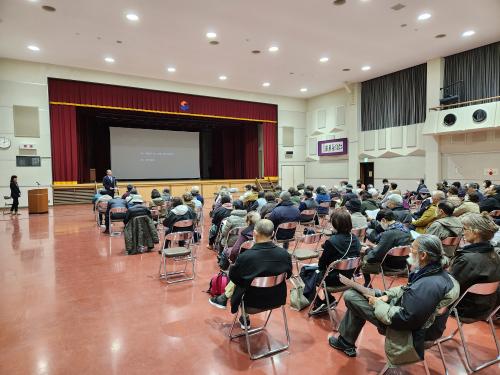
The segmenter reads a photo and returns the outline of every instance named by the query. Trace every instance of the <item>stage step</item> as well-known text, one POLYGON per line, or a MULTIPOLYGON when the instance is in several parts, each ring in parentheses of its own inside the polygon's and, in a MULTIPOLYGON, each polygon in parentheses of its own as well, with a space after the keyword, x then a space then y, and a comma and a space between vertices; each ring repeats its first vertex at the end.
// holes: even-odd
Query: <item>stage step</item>
POLYGON ((63 189, 54 189, 53 193, 53 197, 54 205, 79 204, 86 203, 91 204, 92 198, 95 193, 95 189, 69 188, 63 189))
POLYGON ((267 179, 256 179, 256 184, 259 189, 259 191, 265 191, 263 192, 271 191, 271 192, 275 190, 274 184, 273 184, 269 178, 267 179))

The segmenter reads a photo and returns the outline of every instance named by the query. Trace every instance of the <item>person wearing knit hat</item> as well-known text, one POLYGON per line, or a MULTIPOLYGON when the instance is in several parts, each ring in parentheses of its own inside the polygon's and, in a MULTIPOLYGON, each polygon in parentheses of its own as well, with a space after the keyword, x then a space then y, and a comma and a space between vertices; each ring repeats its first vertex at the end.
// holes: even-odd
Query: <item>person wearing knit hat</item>
POLYGON ((368 225, 366 217, 361 213, 361 201, 358 199, 352 199, 346 202, 346 207, 349 212, 351 215, 351 219, 353 228, 357 229, 366 228, 368 225))

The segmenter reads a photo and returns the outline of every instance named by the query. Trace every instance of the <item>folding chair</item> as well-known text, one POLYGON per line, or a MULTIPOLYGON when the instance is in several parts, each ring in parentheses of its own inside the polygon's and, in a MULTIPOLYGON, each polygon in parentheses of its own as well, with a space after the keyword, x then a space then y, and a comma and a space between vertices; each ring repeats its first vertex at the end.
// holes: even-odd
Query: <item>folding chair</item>
POLYGON ((161 253, 161 259, 159 271, 159 275, 160 279, 164 279, 169 284, 181 282, 183 281, 194 280, 195 276, 195 259, 190 248, 193 236, 193 232, 189 231, 178 232, 173 232, 166 235, 165 238, 164 244, 168 243, 168 247, 163 246, 161 253), (175 268, 175 262, 184 261, 185 265, 183 271, 177 271, 167 272, 167 259, 172 259, 174 268, 175 268), (190 278, 186 271, 189 261, 192 265, 192 272, 190 278), (171 276, 182 275, 182 274, 186 275, 185 277, 171 281, 170 280, 171 276), (172 246, 173 244, 177 244, 182 241, 184 242, 184 246, 172 246))
MULTIPOLYGON (((245 306, 245 295, 243 295, 240 305, 240 313, 243 318, 244 326, 243 332, 233 335, 232 333, 238 317, 238 313, 236 313, 229 334, 230 341, 239 337, 245 336, 246 340, 247 349, 250 359, 254 360, 262 358, 266 356, 273 355, 289 348, 290 342, 290 337, 285 309, 285 304, 277 306, 272 304, 265 308, 254 308, 250 306, 245 306), (273 310, 281 307, 283 318, 285 331, 287 339, 287 344, 272 350, 270 347, 269 350, 257 355, 252 353, 250 342, 250 336, 254 334, 259 333, 266 329, 268 323, 273 310), (265 312, 270 311, 263 326, 256 328, 250 329, 247 320, 247 314, 255 314, 265 312)), ((275 276, 261 277, 254 278, 251 284, 251 287, 256 288, 267 288, 276 286, 286 281, 286 273, 275 276)))
POLYGON ((325 224, 328 223, 330 215, 330 202, 321 202, 318 207, 320 207, 324 209, 326 208, 327 209, 326 213, 319 213, 320 210, 319 209, 317 214, 319 218, 319 222, 321 227, 324 227, 325 224), (324 222, 323 223, 323 224, 320 223, 324 222))
POLYGON ((299 266, 299 262, 307 260, 311 260, 319 257, 319 252, 317 249, 323 235, 322 233, 313 233, 299 236, 299 238, 295 241, 295 245, 294 250, 290 252, 292 259, 296 263, 297 273, 300 273, 299 266), (307 245, 315 244, 314 249, 306 248, 298 248, 301 243, 307 245))
POLYGON ((368 228, 364 227, 366 228, 353 228, 351 231, 351 233, 357 237, 361 243, 364 243, 366 236, 366 229, 368 228))
MULTIPOLYGON (((193 244, 194 235, 194 230, 195 226, 194 225, 194 221, 190 219, 186 220, 181 220, 173 224, 172 232, 192 232, 193 236, 191 239, 191 244, 193 244), (187 228, 191 228, 190 230, 187 228)), ((167 239, 165 239, 164 244, 164 248, 166 247, 165 243, 167 239)), ((196 258, 196 254, 192 255, 196 258)))
POLYGON ((126 213, 128 209, 125 207, 113 207, 115 208, 110 208, 108 216, 109 224, 109 233, 111 237, 122 235, 123 231, 113 231, 113 223, 116 222, 123 222, 123 218, 114 218, 113 220, 113 215, 116 214, 122 213, 126 213))
POLYGON ((11 196, 6 196, 4 195, 3 197, 5 202, 3 207, 2 210, 3 215, 9 214, 12 206, 12 200, 11 196))
POLYGON ((245 251, 250 249, 254 246, 255 242, 256 241, 250 240, 246 241, 240 246, 239 252, 238 250, 238 255, 245 251))
POLYGON ((460 245, 462 238, 463 237, 447 237, 441 241, 445 253, 448 257, 452 257, 454 256, 456 251, 460 245))
MULTIPOLYGON (((390 288, 397 277, 408 277, 410 270, 409 264, 404 268, 400 269, 396 269, 384 270, 384 264, 387 258, 391 256, 404 257, 408 257, 411 251, 411 246, 407 245, 405 246, 401 246, 395 247, 389 250, 385 255, 382 260, 380 264, 380 272, 382 279, 384 290, 388 289, 386 285, 385 278, 387 276, 392 277, 392 280, 388 288, 390 288)), ((372 285, 375 277, 370 281, 370 286, 372 285)), ((375 276, 378 274, 374 274, 375 276)))
POLYGON ((316 213, 317 213, 316 209, 305 209, 307 210, 303 210, 300 214, 300 219, 299 223, 301 227, 306 228, 314 227, 315 225, 316 213))
MULTIPOLYGON (((341 294, 338 300, 337 305, 341 300, 345 291, 349 289, 349 287, 343 285, 337 286, 327 286, 325 280, 328 275, 334 270, 341 271, 353 271, 352 281, 355 277, 355 272, 357 268, 359 268, 361 261, 361 257, 352 257, 354 258, 349 258, 337 260, 331 263, 328 267, 322 280, 320 284, 320 288, 322 288, 325 295, 325 299, 327 304, 327 308, 332 328, 332 330, 337 331, 338 323, 340 319, 335 318, 332 314, 332 306, 328 294, 331 293, 341 293, 341 294)), ((309 308, 308 316, 312 316, 312 310, 316 299, 318 295, 318 288, 315 295, 315 296, 309 308)), ((333 312, 337 313, 336 308, 333 312)))
POLYGON ((490 212, 489 215, 493 218, 500 218, 500 210, 494 210, 490 212))
POLYGON ((224 248, 223 248, 222 252, 226 252, 231 246, 233 246, 244 227, 236 227, 230 229, 226 236, 224 248), (232 245, 229 245, 229 241, 230 239, 235 237, 236 235, 236 239, 232 245))
POLYGON ((296 240, 296 231, 299 224, 298 222, 286 222, 288 223, 283 223, 279 224, 274 233, 273 241, 277 244, 283 244, 293 242, 296 240), (289 230, 290 234, 286 237, 281 239, 277 239, 277 235, 280 230, 289 230))
POLYGON ((500 309, 500 305, 497 306, 489 315, 486 320, 489 324, 492 335, 496 345, 497 353, 496 358, 485 362, 475 367, 472 365, 471 354, 466 343, 462 324, 471 324, 481 322, 482 319, 471 321, 462 321, 457 310, 457 306, 467 293, 486 296, 496 294, 500 283, 500 281, 485 283, 478 283, 473 285, 466 290, 455 303, 451 306, 450 310, 454 313, 454 317, 457 322, 457 329, 450 335, 436 340, 435 343, 438 347, 441 359, 447 375, 448 371, 442 349, 441 344, 451 339, 459 332, 463 349, 466 357, 466 366, 469 372, 475 372, 487 367, 500 361, 500 344, 495 331, 495 327, 492 320, 500 309))
POLYGON ((108 202, 106 201, 100 201, 102 202, 97 202, 95 206, 96 219, 96 223, 98 227, 101 225, 99 218, 100 215, 105 215, 107 210, 108 202))

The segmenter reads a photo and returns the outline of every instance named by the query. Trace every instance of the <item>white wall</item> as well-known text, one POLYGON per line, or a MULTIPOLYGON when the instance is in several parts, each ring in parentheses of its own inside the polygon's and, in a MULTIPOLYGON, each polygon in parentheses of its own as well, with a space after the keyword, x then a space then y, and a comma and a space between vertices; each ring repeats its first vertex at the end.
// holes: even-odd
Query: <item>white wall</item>
MULTIPOLYGON (((47 77, 86 81, 152 89, 251 101, 270 103, 278 105, 278 114, 279 128, 284 125, 296 128, 297 149, 293 162, 304 163, 304 143, 306 100, 259 94, 172 82, 173 81, 160 80, 52 65, 5 59, 0 59, 0 136, 5 136, 12 139, 12 146, 7 150, 0 150, 0 191, 2 195, 9 193, 8 186, 9 179, 12 174, 18 174, 22 192, 21 205, 27 205, 26 190, 35 185, 35 181, 39 181, 43 186, 50 187, 52 180, 51 164, 50 131, 47 82, 47 77), (35 106, 39 108, 40 130, 40 137, 34 139, 18 138, 14 137, 13 105, 35 106), (42 168, 15 168, 15 156, 20 154, 18 145, 22 142, 28 142, 37 144, 36 155, 41 156, 42 160, 42 168)), ((284 159, 284 149, 280 146, 279 153, 279 163, 289 163, 284 159)))

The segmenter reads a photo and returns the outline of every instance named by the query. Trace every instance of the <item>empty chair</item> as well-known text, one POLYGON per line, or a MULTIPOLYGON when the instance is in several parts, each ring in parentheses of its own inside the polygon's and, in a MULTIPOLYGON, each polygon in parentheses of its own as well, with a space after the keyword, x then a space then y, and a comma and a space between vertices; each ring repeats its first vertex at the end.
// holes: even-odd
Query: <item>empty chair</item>
MULTIPOLYGON (((352 271, 353 273, 352 279, 354 280, 355 274, 354 276, 355 270, 359 268, 361 261, 361 257, 355 257, 351 258, 337 260, 331 263, 328 267, 319 285, 323 290, 331 324, 333 330, 337 330, 338 322, 341 319, 338 319, 333 316, 332 305, 329 297, 329 293, 341 293, 338 302, 342 299, 343 293, 350 288, 344 285, 334 286, 327 286, 325 280, 328 275, 334 270, 341 271, 352 271)), ((315 301, 318 296, 319 289, 317 289, 315 296, 310 306, 308 313, 309 316, 313 315, 312 311, 315 301)), ((333 311, 336 313, 336 310, 333 311)))
POLYGON ((495 331, 495 327, 492 320, 500 309, 500 305, 496 306, 486 319, 489 325, 492 336, 496 346, 496 357, 490 360, 476 366, 473 365, 470 351, 465 339, 465 335, 463 329, 463 324, 483 324, 483 319, 477 320, 466 319, 466 321, 460 318, 457 306, 467 293, 486 296, 496 294, 500 284, 500 280, 495 282, 474 284, 465 291, 456 302, 452 305, 450 309, 453 313, 453 315, 457 322, 457 329, 450 335, 439 339, 435 342, 438 346, 441 357, 446 373, 448 372, 441 345, 442 343, 451 339, 459 332, 461 340, 461 344, 465 354, 467 369, 471 372, 475 372, 496 363, 500 361, 500 344, 495 331))
POLYGON ((164 279, 168 284, 191 280, 195 279, 195 258, 193 255, 190 247, 193 239, 193 231, 178 231, 166 234, 164 244, 166 244, 161 251, 161 261, 159 271, 159 275, 160 279, 164 279), (172 265, 175 269, 175 263, 183 261, 185 264, 183 271, 175 271, 167 272, 168 260, 172 260, 172 265), (190 277, 186 271, 188 263, 192 263, 192 269, 190 277), (178 275, 184 275, 183 278, 171 280, 178 275))
POLYGON ((113 218, 113 215, 118 214, 123 214, 127 212, 127 208, 125 207, 114 207, 109 209, 108 217, 109 221, 109 230, 110 236, 117 236, 121 235, 122 231, 113 231, 113 223, 116 222, 123 222, 123 218, 118 218, 120 219, 113 218))
POLYGON ((294 249, 290 253, 292 257, 292 261, 295 261, 297 270, 299 273, 299 262, 307 260, 311 260, 319 257, 319 252, 317 249, 320 241, 323 235, 322 233, 314 233, 300 236, 296 241, 294 249), (300 244, 311 245, 315 244, 313 248, 300 248, 300 244))
MULTIPOLYGON (((272 355, 285 350, 290 346, 290 336, 287 321, 286 313, 284 304, 277 304, 270 301, 265 308, 255 308, 245 304, 245 295, 243 295, 239 308, 244 324, 243 332, 233 335, 233 331, 238 317, 238 313, 235 314, 235 317, 229 333, 230 340, 240 337, 245 336, 248 354, 251 359, 254 360, 267 356, 272 355), (287 343, 284 345, 274 349, 269 348, 267 351, 255 355, 251 348, 250 341, 250 336, 256 334, 265 330, 269 321, 272 311, 279 308, 281 308, 287 343), (247 314, 255 314, 263 312, 268 312, 267 317, 263 326, 256 328, 250 329, 247 323, 247 314)), ((287 274, 285 273, 276 276, 260 277, 254 278, 251 284, 251 288, 269 288, 277 286, 282 283, 285 283, 287 274)), ((245 293, 249 293, 251 289, 245 293)))

